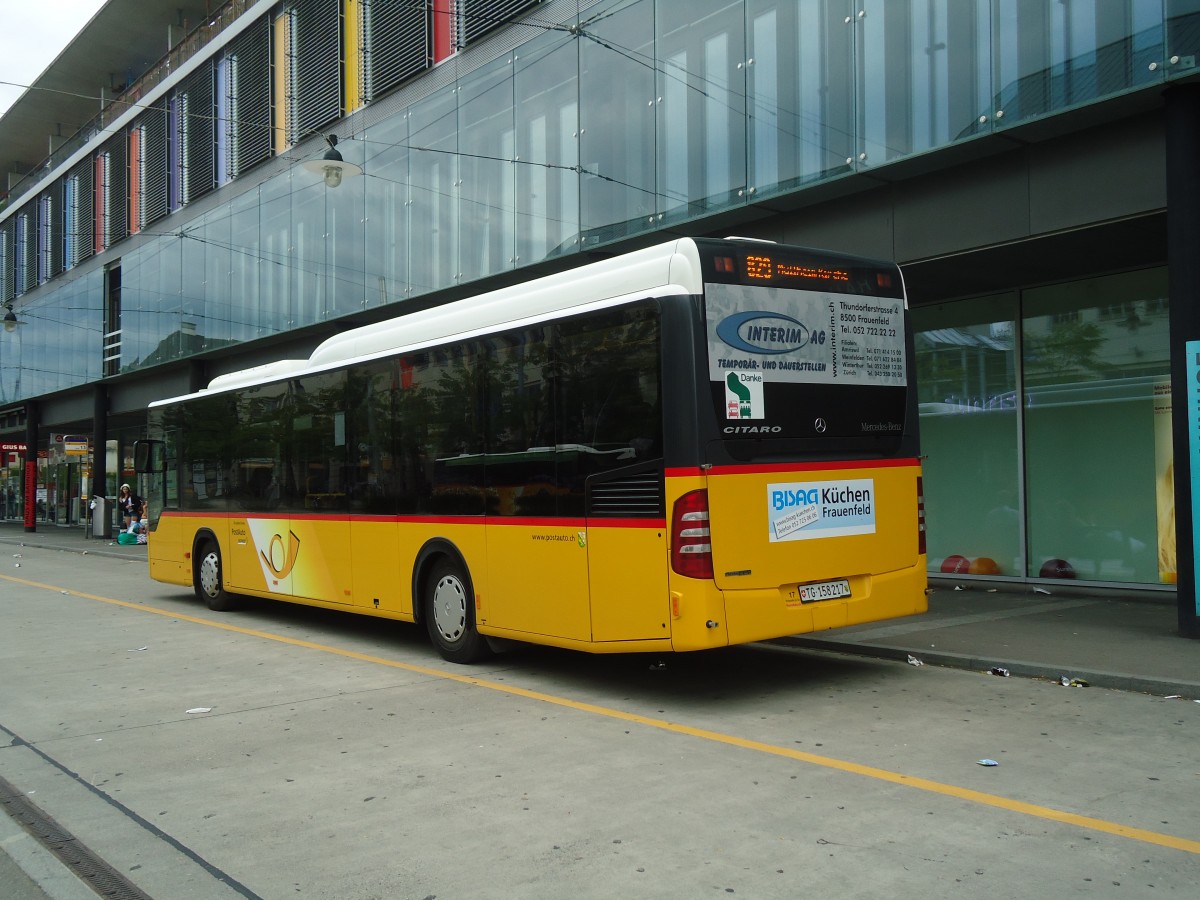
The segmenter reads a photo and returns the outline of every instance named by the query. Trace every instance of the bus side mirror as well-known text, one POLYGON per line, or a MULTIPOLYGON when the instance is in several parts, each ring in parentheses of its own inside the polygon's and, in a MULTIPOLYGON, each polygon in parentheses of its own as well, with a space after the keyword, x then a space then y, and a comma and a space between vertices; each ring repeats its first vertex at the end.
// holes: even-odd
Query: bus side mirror
POLYGON ((139 474, 160 474, 165 471, 165 453, 164 442, 155 440, 139 440, 134 443, 135 471, 139 474))

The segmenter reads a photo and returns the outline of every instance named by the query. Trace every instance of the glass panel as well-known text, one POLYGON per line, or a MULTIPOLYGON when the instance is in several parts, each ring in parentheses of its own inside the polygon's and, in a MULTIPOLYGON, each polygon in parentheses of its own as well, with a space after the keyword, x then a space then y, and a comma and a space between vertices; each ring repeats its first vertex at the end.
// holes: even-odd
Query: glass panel
POLYGON ((159 336, 160 323, 155 321, 147 300, 157 288, 157 272, 152 269, 148 261, 147 249, 144 245, 136 251, 124 254, 122 261, 122 340, 121 371, 130 371, 139 368, 142 359, 150 353, 159 336))
POLYGON ((348 374, 347 395, 348 422, 347 453, 350 507, 355 510, 376 514, 395 514, 403 500, 408 510, 415 508, 414 498, 417 488, 413 473, 409 467, 398 464, 395 441, 396 421, 396 399, 401 384, 397 360, 387 360, 353 368, 348 374))
POLYGON ((1165 0, 1166 24, 1167 35, 1165 53, 1169 66, 1168 72, 1173 75, 1184 75, 1193 74, 1200 57, 1200 0, 1165 0))
POLYGON ((875 164, 947 144, 981 132, 991 115, 990 0, 863 0, 860 30, 856 33, 859 80, 859 126, 860 152, 866 152, 865 162, 875 164))
MULTIPOLYGON (((230 492, 236 499, 237 508, 250 510, 273 511, 286 504, 285 498, 294 497, 296 492, 295 474, 287 459, 290 425, 287 382, 251 388, 239 393, 236 400, 236 419, 231 424, 231 441, 218 452, 211 450, 202 453, 205 462, 229 454, 231 470, 227 482, 233 486, 230 492)), ((200 445, 188 447, 197 456, 201 455, 200 445)))
MULTIPOLYGON (((326 318, 338 317, 357 311, 366 305, 365 283, 366 203, 368 179, 360 176, 345 177, 337 188, 325 188, 325 225, 323 238, 326 250, 326 264, 327 308, 323 311, 326 318)), ((363 167, 366 145, 361 139, 346 139, 337 145, 345 161, 363 167)))
POLYGON ((578 134, 578 49, 581 42, 572 37, 562 38, 553 33, 548 38, 535 40, 523 45, 515 56, 517 120, 517 265, 527 265, 550 256, 578 248, 579 217, 578 134))
POLYGON ((920 308, 913 310, 922 450, 926 456, 924 485, 928 533, 928 562, 931 572, 1022 575, 1019 491, 1017 383, 1014 340, 1017 305, 1015 293, 998 296, 920 308))
POLYGON ((409 261, 408 252, 408 209, 409 183, 408 116, 397 115, 367 130, 363 182, 369 185, 366 198, 366 273, 365 298, 367 306, 376 306, 403 299, 408 293, 409 261))
POLYGON ((437 349, 401 360, 402 394, 397 400, 402 418, 399 441, 407 458, 404 463, 427 473, 432 470, 432 483, 427 479, 417 494, 418 512, 454 514, 482 514, 484 510, 484 448, 483 368, 478 347, 468 344, 445 349, 437 349))
POLYGON ((592 475, 661 457, 663 445, 658 311, 648 304, 565 321, 558 326, 558 358, 555 406, 558 507, 559 515, 584 515, 586 479, 592 475))
POLYGON ((409 115, 411 158, 410 191, 410 220, 415 226, 410 232, 412 271, 411 285, 414 293, 423 293, 454 284, 458 269, 457 237, 458 147, 457 120, 454 88, 446 88, 413 106, 409 115))
POLYGON ((750 65, 748 72, 749 130, 749 181, 758 193, 789 188, 846 170, 853 148, 851 134, 854 99, 852 91, 851 30, 847 25, 852 9, 849 0, 808 0, 798 3, 781 0, 748 0, 747 12, 750 65))
MULTIPOLYGON (((197 352, 211 347, 213 323, 209 319, 209 312, 205 293, 206 259, 210 251, 205 235, 207 222, 216 215, 211 212, 190 222, 180 231, 181 275, 180 297, 184 323, 191 323, 192 331, 197 345, 188 352, 197 352)), ((219 250, 214 247, 211 252, 215 254, 219 250)))
POLYGON ((488 339, 486 364, 490 407, 487 464, 487 510, 490 515, 555 515, 558 491, 556 471, 556 426, 554 406, 554 363, 551 330, 539 324, 520 331, 504 333, 488 339))
MULTIPOLYGON (((296 261, 292 253, 291 228, 292 206, 289 175, 273 178, 260 186, 257 194, 260 238, 256 242, 258 254, 248 254, 246 264, 255 268, 259 282, 257 320, 260 334, 270 334, 286 330, 291 327, 289 276, 296 261)), ((235 241, 237 228, 235 221, 235 241)))
POLYGON ((654 9, 652 0, 629 3, 618 0, 589 9, 584 26, 587 39, 580 42, 580 144, 582 220, 581 243, 588 246, 652 228, 655 214, 655 136, 654 9))
POLYGON ((1004 125, 1093 101, 1162 79, 1161 26, 1162 0, 1073 0, 1069 3, 1045 3, 1040 0, 996 0, 995 51, 998 114, 1002 111, 1004 125))
POLYGON ((51 291, 44 291, 33 303, 17 309, 18 317, 28 325, 0 337, 0 403, 11 402, 55 390, 76 386, 101 377, 101 289, 102 273, 96 272, 62 285, 51 291))
POLYGON ((70 311, 69 319, 72 323, 75 340, 75 353, 71 368, 74 375, 74 384, 84 383, 102 377, 103 307, 103 272, 98 270, 77 279, 65 287, 64 301, 70 311))
POLYGON ((228 208, 229 230, 227 265, 227 275, 209 268, 209 316, 229 321, 231 334, 246 340, 268 333, 261 312, 260 273, 262 254, 259 197, 255 189, 232 200, 228 208), (228 291, 220 291, 223 284, 228 284, 228 291))
POLYGON ((507 57, 465 77, 459 89, 460 198, 459 209, 460 240, 459 251, 459 273, 461 281, 470 281, 512 268, 515 262, 515 144, 512 58, 507 57))
POLYGON ((1156 413, 1156 389, 1169 396, 1169 371, 1166 270, 1158 269, 1026 291, 1023 348, 1027 400, 1026 431, 1029 574, 1123 582, 1159 582, 1157 479, 1169 480, 1170 416, 1156 413))
POLYGON ((325 319, 329 270, 328 247, 326 241, 326 204, 328 189, 321 180, 301 169, 275 179, 284 183, 291 193, 290 257, 283 278, 291 281, 289 327, 299 327, 325 319))
POLYGON ((733 0, 699 0, 686 4, 660 3, 656 12, 658 183, 660 210, 669 218, 684 218, 740 202, 746 182, 745 44, 743 3, 733 0))
POLYGON ((346 433, 345 408, 346 372, 340 371, 308 376, 290 382, 292 404, 284 464, 289 473, 285 480, 284 503, 294 510, 320 510, 324 512, 347 509, 348 505, 348 486, 346 482, 346 433))
MULTIPOLYGON (((203 332, 208 349, 254 338, 254 311, 257 304, 257 291, 245 295, 231 285, 231 272, 238 272, 240 281, 242 272, 251 267, 244 259, 257 243, 257 206, 248 212, 253 213, 248 229, 242 214, 242 221, 235 223, 230 205, 223 205, 211 211, 184 230, 185 244, 194 244, 202 258, 203 268, 200 281, 190 292, 199 297, 204 320, 203 332), (231 237, 234 227, 243 232, 253 231, 254 243, 250 245, 235 244, 231 237), (233 303, 233 297, 237 297, 243 302, 233 303)), ((252 269, 257 279, 257 265, 252 269)))

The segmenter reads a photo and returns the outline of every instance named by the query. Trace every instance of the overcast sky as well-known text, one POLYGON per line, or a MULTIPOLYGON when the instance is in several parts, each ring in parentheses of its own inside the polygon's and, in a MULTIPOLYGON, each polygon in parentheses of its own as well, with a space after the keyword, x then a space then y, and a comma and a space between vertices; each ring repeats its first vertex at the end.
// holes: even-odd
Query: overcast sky
POLYGON ((32 83, 104 4, 105 0, 0 0, 0 83, 0 108, 0 116, 23 94, 24 87, 32 83))

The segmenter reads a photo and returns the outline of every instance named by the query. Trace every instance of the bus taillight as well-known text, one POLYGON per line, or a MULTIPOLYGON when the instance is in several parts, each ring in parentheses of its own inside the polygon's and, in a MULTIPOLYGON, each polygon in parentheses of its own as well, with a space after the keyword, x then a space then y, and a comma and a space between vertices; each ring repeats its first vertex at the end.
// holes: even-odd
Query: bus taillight
POLYGON ((683 495, 674 503, 672 516, 671 555, 672 568, 677 574, 700 579, 710 579, 714 578, 707 490, 696 490, 683 495))
POLYGON ((924 556, 927 552, 926 526, 924 498, 923 491, 923 476, 918 476, 916 484, 917 486, 917 515, 918 537, 918 553, 924 556))

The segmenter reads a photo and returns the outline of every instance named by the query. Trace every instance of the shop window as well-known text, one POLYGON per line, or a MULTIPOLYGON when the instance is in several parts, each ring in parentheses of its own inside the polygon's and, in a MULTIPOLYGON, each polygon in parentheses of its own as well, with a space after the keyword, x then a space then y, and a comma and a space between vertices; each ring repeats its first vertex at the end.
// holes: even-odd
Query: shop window
POLYGON ((1024 423, 1028 535, 1028 576, 1069 577, 1110 582, 1155 583, 1174 580, 1168 331, 1166 318, 1142 316, 1143 308, 1162 304, 1167 296, 1166 270, 1156 269, 1025 291, 1022 322, 1023 370, 1027 398, 1024 423), (1164 519, 1164 538, 1160 555, 1159 520, 1164 519))
POLYGON ((914 310, 922 451, 926 456, 924 481, 930 569, 935 573, 1021 576, 1025 570, 1021 549, 1021 514, 1016 347, 1017 294, 999 295, 914 310))

